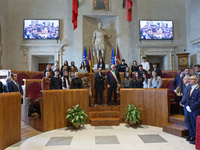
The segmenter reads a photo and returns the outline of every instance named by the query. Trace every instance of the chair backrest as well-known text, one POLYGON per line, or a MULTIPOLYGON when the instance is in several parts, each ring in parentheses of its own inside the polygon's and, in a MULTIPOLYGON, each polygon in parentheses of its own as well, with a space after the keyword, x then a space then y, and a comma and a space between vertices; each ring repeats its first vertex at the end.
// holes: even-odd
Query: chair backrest
POLYGON ((42 79, 43 78, 43 74, 37 74, 33 76, 32 79, 42 79))
POLYGON ((27 74, 23 73, 18 73, 17 76, 17 81, 22 85, 24 85, 24 83, 23 79, 30 79, 30 78, 27 74))
POLYGON ((171 75, 167 73, 162 73, 162 78, 173 78, 172 75, 171 75))
POLYGON ((167 84, 166 88, 168 88, 168 91, 173 91, 173 81, 169 81, 167 84))
POLYGON ((42 96, 41 89, 41 85, 40 84, 36 82, 34 82, 30 83, 27 87, 27 97, 30 97, 32 101, 33 100, 37 98, 42 96))

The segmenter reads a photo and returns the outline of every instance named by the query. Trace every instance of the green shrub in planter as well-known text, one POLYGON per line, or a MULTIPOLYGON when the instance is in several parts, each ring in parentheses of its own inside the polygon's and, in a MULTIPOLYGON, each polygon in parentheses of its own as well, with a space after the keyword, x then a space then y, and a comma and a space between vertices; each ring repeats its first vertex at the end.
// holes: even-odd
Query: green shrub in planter
POLYGON ((125 121, 130 123, 139 124, 140 124, 141 120, 141 110, 143 109, 137 106, 138 105, 134 106, 133 104, 129 104, 127 108, 125 108, 125 113, 124 113, 126 117, 126 120, 125 121))
POLYGON ((77 128, 81 125, 83 125, 84 127, 86 119, 88 116, 83 109, 84 108, 79 108, 79 104, 76 105, 72 107, 74 108, 69 108, 67 111, 66 119, 67 119, 77 128))

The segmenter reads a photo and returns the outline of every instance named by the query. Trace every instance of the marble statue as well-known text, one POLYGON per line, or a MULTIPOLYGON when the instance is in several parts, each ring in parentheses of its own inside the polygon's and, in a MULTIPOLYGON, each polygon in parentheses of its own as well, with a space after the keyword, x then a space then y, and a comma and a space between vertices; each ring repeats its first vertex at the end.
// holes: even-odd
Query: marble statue
POLYGON ((103 28, 102 30, 102 23, 98 23, 98 29, 96 29, 93 33, 92 45, 93 53, 94 61, 96 57, 96 62, 101 58, 103 58, 105 60, 104 56, 105 50, 105 39, 109 39, 113 36, 110 34, 109 36, 103 28))

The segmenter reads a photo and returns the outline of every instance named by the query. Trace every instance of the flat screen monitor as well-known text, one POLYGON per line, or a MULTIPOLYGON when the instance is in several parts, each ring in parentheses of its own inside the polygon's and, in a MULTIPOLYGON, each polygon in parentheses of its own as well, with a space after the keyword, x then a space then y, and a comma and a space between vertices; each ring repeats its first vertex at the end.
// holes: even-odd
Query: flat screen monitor
POLYGON ((58 18, 57 20, 34 20, 26 19, 28 20, 24 20, 24 32, 23 37, 25 40, 32 39, 59 39, 59 35, 60 27, 58 18))
POLYGON ((140 20, 140 25, 139 23, 140 31, 140 40, 173 40, 173 22, 171 21, 152 21, 140 20))

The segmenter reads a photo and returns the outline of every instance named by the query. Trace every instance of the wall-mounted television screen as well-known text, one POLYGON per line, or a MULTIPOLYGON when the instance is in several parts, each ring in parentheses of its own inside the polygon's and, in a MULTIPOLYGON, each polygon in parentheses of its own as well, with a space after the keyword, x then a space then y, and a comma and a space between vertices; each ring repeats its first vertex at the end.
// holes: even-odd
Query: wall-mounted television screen
POLYGON ((171 21, 150 21, 140 20, 140 40, 172 40, 173 38, 173 22, 171 21))
POLYGON ((25 40, 28 39, 59 39, 59 20, 24 20, 24 34, 23 36, 25 40))

